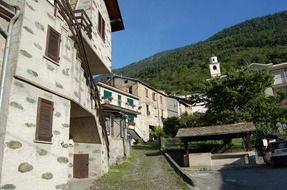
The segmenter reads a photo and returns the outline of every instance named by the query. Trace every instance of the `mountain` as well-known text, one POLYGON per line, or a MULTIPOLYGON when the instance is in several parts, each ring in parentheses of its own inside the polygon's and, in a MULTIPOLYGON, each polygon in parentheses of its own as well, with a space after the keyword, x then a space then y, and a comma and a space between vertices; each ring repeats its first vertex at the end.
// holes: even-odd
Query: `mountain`
POLYGON ((276 14, 252 19, 233 26, 215 34, 207 40, 183 47, 159 53, 138 62, 137 62, 113 71, 117 74, 137 78, 159 89, 164 90, 169 93, 185 94, 192 93, 199 91, 203 85, 205 80, 210 77, 208 64, 210 56, 217 55, 221 64, 221 69, 223 73, 231 69, 235 69, 247 64, 254 62, 267 63, 275 63, 287 62, 287 10, 276 14))

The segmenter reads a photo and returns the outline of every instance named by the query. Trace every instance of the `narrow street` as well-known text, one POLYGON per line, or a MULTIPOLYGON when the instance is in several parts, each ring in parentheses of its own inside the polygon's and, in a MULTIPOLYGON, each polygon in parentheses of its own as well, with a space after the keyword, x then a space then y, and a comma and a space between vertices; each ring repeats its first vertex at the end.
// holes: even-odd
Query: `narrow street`
POLYGON ((105 190, 109 189, 124 190, 175 190, 190 189, 186 184, 176 173, 156 147, 148 147, 138 146, 132 150, 130 159, 125 163, 111 168, 108 174, 93 183, 93 185, 89 190, 105 190))

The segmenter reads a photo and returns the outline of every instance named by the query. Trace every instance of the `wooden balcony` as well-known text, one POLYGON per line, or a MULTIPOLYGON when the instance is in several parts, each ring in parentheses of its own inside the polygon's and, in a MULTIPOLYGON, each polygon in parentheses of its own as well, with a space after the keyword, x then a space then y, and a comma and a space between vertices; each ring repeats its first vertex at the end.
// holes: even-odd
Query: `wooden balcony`
POLYGON ((91 40, 92 36, 92 23, 85 11, 86 10, 80 9, 72 11, 74 12, 75 18, 77 21, 77 22, 79 25, 86 33, 91 40))

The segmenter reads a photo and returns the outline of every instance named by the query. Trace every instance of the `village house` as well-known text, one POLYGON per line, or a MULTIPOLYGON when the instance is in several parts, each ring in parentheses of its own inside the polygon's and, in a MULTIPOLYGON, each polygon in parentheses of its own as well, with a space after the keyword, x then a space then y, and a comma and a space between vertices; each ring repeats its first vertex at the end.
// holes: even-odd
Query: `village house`
POLYGON ((139 106, 141 113, 135 120, 135 126, 136 130, 141 132, 137 134, 145 141, 152 139, 152 131, 157 127, 163 127, 163 120, 168 117, 167 110, 167 99, 166 101, 167 96, 166 94, 152 87, 137 79, 132 78, 128 77, 118 76, 114 75, 109 82, 110 85, 129 93, 139 97, 139 106))
POLYGON ((111 164, 117 164, 124 160, 126 160, 129 155, 130 147, 130 139, 132 138, 137 139, 141 138, 137 134, 141 133, 137 126, 141 122, 138 122, 138 115, 140 114, 139 99, 137 96, 131 94, 110 86, 102 83, 97 83, 98 88, 100 93, 101 104, 104 114, 106 125, 107 133, 109 137, 109 147, 111 152, 109 162, 111 164), (130 134, 133 137, 129 137, 130 134))
POLYGON ((175 96, 169 96, 165 99, 167 99, 167 109, 168 117, 179 117, 183 114, 185 113, 188 114, 192 114, 192 105, 187 102, 185 98, 183 98, 175 96))
POLYGON ((5 0, 0 2, 0 53, 1 59, 0 117, 0 189, 16 189, 43 190, 62 189, 73 178, 99 177, 108 171, 111 154, 108 135, 105 127, 105 123, 101 109, 100 96, 92 76, 101 73, 109 73, 111 69, 111 32, 124 29, 121 14, 117 0, 5 0))
POLYGON ((273 85, 265 90, 265 94, 271 96, 275 95, 279 92, 277 91, 287 91, 287 62, 285 63, 275 64, 271 63, 267 64, 257 63, 253 63, 249 66, 253 69, 258 71, 263 70, 268 71, 272 73, 274 77, 274 81, 273 85))

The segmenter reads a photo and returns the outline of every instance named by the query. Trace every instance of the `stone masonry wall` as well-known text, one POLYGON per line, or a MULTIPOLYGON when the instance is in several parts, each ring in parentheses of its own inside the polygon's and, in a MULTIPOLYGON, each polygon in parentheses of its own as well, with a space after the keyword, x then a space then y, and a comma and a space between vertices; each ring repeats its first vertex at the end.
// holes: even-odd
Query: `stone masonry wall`
POLYGON ((13 81, 13 85, 10 97, 7 126, 5 138, 5 143, 3 164, 2 187, 9 185, 15 187, 15 189, 46 190, 58 189, 61 185, 66 183, 68 179, 68 173, 69 153, 68 149, 69 137, 69 133, 70 101, 64 99, 23 82, 15 79, 13 81), (37 112, 38 97, 41 97, 54 102, 53 131, 52 144, 35 143, 37 112))

